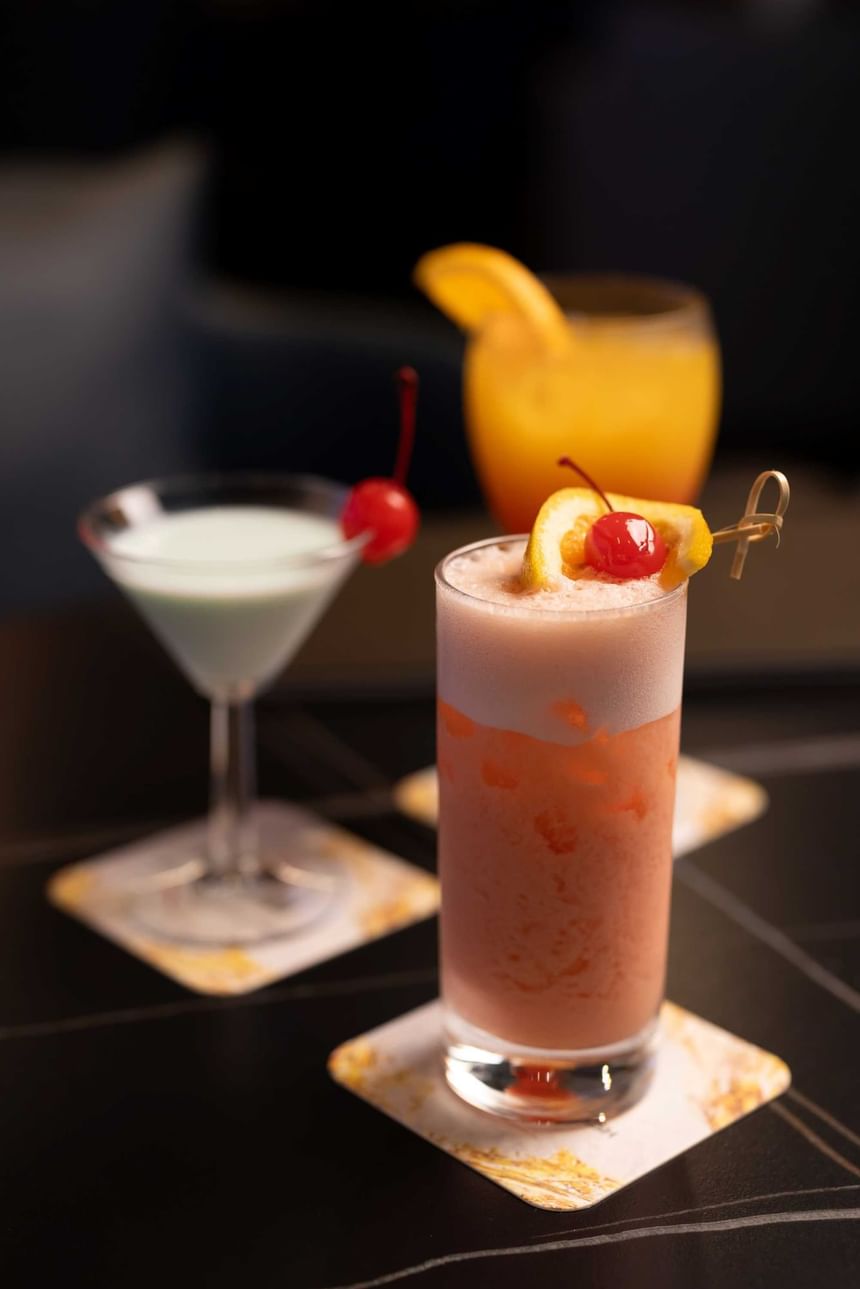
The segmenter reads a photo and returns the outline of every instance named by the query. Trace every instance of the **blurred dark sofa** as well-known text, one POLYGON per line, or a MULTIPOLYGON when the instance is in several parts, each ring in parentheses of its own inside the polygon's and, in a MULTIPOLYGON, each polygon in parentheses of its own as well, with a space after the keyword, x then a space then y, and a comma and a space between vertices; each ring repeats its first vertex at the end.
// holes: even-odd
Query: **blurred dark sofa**
POLYGON ((0 381, 5 423, 0 443, 0 530, 7 555, 0 573, 0 613, 32 608, 103 589, 104 579, 75 539, 75 515, 87 501, 126 482, 176 471, 257 469, 320 473, 349 483, 370 473, 390 474, 397 442, 395 369, 411 362, 421 373, 420 434, 414 458, 414 484, 423 506, 469 504, 478 500, 462 427, 458 385, 462 343, 455 330, 422 306, 254 290, 210 279, 199 268, 199 210, 206 172, 205 154, 189 144, 173 144, 116 162, 14 165, 0 174, 0 381))

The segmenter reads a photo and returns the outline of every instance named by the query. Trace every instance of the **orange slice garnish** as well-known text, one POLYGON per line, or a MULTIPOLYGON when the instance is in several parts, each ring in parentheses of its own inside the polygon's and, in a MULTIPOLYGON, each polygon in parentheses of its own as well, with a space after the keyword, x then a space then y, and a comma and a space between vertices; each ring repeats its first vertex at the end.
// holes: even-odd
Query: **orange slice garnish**
POLYGON ((520 262, 502 250, 481 244, 457 243, 427 253, 419 261, 414 270, 414 281, 429 298, 463 330, 480 331, 491 317, 502 314, 515 314, 527 323, 533 332, 550 347, 561 346, 569 341, 569 329, 564 313, 545 285, 520 262))
MULTIPOLYGON (((541 507, 532 529, 523 560, 522 577, 524 586, 531 590, 556 588, 565 574, 575 576, 585 565, 585 540, 590 526, 607 510, 600 497, 591 488, 571 487, 554 492, 541 507)), ((711 532, 701 511, 691 506, 635 498, 608 492, 607 497, 616 511, 637 513, 648 520, 663 538, 668 552, 666 562, 659 576, 661 586, 667 590, 672 589, 706 565, 711 556, 713 543, 711 532)))

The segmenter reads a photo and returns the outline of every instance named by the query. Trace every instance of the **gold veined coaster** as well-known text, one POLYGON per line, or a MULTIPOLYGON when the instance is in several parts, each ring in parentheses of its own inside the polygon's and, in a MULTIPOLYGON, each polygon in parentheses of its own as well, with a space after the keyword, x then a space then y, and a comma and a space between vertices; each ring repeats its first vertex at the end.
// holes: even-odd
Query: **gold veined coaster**
MULTIPOLYGON (((682 756, 678 762, 673 840, 673 851, 676 858, 759 817, 767 807, 767 793, 758 783, 696 759, 682 756)), ((438 787, 435 767, 429 767, 404 778, 395 789, 395 801, 402 812, 432 827, 436 826, 438 810, 438 787)))
POLYGON ((159 938, 132 915, 133 898, 156 885, 178 853, 200 853, 205 843, 205 822, 201 821, 164 832, 103 855, 59 869, 48 884, 49 901, 188 988, 204 994, 235 995, 250 992, 436 913, 440 893, 435 877, 300 808, 273 802, 259 802, 254 815, 264 850, 275 854, 288 848, 291 861, 306 860, 309 871, 331 883, 331 899, 318 919, 280 938, 251 945, 216 947, 159 938))
POLYGON ((556 1127, 524 1126, 471 1109, 449 1089, 442 1073, 442 1007, 436 1000, 338 1047, 330 1056, 329 1069, 335 1081, 453 1157, 533 1206, 558 1212, 588 1208, 786 1091, 791 1075, 786 1063, 773 1055, 671 1003, 664 1003, 655 1075, 648 1091, 637 1105, 606 1124, 556 1127))

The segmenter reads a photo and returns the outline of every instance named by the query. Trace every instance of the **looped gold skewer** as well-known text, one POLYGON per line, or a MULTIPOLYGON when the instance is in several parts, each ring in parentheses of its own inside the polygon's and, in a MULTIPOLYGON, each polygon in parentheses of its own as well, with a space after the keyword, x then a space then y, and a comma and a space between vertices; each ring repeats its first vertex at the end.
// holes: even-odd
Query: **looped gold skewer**
POLYGON ((786 477, 781 471, 770 470, 759 473, 750 490, 744 514, 736 524, 713 532, 713 543, 736 541, 737 545, 729 575, 736 580, 741 579, 750 544, 764 539, 775 533, 779 544, 784 515, 790 501, 790 487, 786 477), (760 496, 767 482, 772 478, 776 481, 779 489, 779 499, 775 511, 771 513, 757 511, 760 496))

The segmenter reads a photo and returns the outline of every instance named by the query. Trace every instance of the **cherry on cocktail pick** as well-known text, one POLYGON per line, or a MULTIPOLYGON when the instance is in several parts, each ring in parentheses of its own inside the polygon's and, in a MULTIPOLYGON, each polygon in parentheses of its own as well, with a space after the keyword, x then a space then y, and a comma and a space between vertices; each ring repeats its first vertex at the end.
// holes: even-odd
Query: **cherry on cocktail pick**
POLYGON ((414 499, 405 486, 414 441, 418 377, 413 367, 402 367, 396 374, 399 393, 400 419, 400 434, 393 478, 371 477, 356 484, 348 494, 341 516, 341 526, 345 537, 349 539, 365 532, 372 534, 362 549, 362 559, 369 564, 383 563, 402 553, 412 544, 419 525, 419 511, 414 499))
POLYGON ((608 513, 598 518, 590 528, 585 541, 585 561, 597 571, 619 579, 632 580, 650 576, 662 569, 667 557, 667 549, 661 536, 647 519, 635 513, 615 511, 607 496, 583 469, 566 456, 559 459, 558 464, 574 469, 598 495, 607 507, 608 513))

